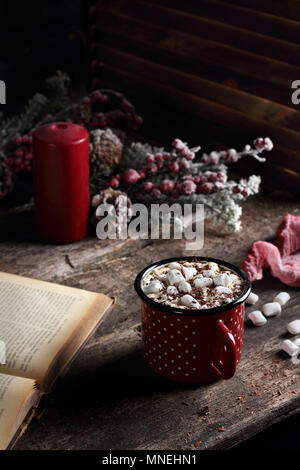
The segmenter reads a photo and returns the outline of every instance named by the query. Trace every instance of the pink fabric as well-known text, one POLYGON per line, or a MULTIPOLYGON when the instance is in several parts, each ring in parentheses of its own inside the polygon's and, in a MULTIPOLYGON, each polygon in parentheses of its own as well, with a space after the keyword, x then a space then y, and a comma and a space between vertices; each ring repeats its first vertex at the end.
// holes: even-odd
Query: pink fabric
POLYGON ((252 282, 263 278, 263 269, 269 268, 272 275, 280 280, 289 286, 300 287, 300 217, 291 215, 287 213, 285 217, 278 227, 276 238, 274 244, 263 241, 254 242, 241 266, 241 267, 247 274, 252 282))

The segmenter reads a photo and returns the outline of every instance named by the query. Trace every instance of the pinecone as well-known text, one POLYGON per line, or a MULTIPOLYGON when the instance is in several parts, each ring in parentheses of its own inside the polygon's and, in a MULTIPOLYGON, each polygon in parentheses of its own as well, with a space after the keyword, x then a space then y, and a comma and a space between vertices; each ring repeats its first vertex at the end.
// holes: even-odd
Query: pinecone
POLYGON ((114 134, 110 128, 104 129, 106 130, 97 129, 90 132, 90 156, 91 170, 92 174, 100 173, 107 176, 110 175, 115 167, 119 162, 122 152, 123 146, 119 138, 114 134))
POLYGON ((132 212, 131 207, 132 203, 127 194, 123 192, 114 190, 110 188, 100 191, 100 193, 95 195, 92 199, 92 206, 95 210, 92 219, 92 223, 96 226, 98 221, 104 218, 96 215, 96 211, 99 205, 104 204, 111 204, 115 208, 116 218, 116 227, 121 226, 125 223, 129 222, 132 216, 132 212), (125 196, 126 200, 119 197, 121 196, 125 196))
POLYGON ((13 190, 15 183, 15 177, 13 173, 9 168, 6 162, 2 159, 0 159, 0 199, 4 197, 10 192, 13 190))

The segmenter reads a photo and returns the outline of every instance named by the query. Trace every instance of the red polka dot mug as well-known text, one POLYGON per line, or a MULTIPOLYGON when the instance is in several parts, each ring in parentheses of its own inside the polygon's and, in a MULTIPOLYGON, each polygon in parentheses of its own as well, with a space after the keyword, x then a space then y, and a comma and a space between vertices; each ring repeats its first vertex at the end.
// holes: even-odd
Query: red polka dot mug
POLYGON ((184 382, 209 382, 220 378, 229 379, 233 376, 241 357, 243 338, 245 301, 251 290, 251 284, 245 273, 237 267, 219 259, 200 257, 177 257, 159 261, 150 265, 138 274, 135 281, 135 289, 142 301, 142 335, 145 361, 156 373, 168 379, 184 382), (212 262, 227 267, 245 281, 243 292, 238 298, 228 304, 208 309, 183 309, 161 304, 148 297, 142 290, 142 280, 149 272, 159 266, 179 260, 192 260, 212 262))

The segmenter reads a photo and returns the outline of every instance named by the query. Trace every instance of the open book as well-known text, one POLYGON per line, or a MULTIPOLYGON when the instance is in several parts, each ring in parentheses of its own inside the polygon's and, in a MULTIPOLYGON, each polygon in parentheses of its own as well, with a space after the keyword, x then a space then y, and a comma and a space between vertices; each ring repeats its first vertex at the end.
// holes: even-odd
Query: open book
POLYGON ((17 436, 21 434, 39 401, 42 394, 48 392, 56 378, 61 375, 72 359, 96 329, 104 317, 112 307, 114 300, 104 295, 69 287, 0 272, 0 339, 4 341, 6 346, 6 365, 0 365, 0 449, 11 447, 17 436))

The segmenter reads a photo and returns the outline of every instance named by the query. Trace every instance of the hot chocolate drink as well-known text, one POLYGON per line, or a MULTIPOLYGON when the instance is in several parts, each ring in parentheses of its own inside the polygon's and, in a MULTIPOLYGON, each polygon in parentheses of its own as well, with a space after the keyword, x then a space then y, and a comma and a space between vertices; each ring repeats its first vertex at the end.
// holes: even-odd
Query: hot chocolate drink
POLYGON ((142 282, 142 290, 148 297, 157 302, 163 304, 173 307, 185 309, 207 309, 221 306, 229 303, 235 300, 242 294, 244 286, 244 280, 238 275, 224 266, 213 262, 186 260, 180 260, 156 267, 145 275, 142 282))

